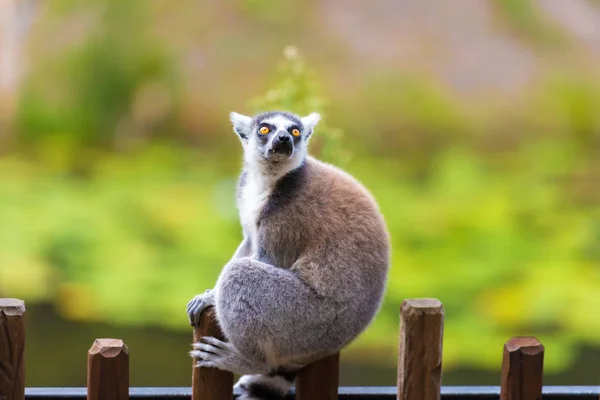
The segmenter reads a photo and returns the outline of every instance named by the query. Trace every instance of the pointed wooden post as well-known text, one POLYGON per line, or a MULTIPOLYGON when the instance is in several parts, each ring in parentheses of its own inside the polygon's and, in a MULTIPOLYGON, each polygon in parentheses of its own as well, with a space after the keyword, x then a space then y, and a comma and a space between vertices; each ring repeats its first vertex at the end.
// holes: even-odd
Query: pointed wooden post
POLYGON ((542 395, 544 346, 534 337, 515 337, 505 343, 503 356, 500 400, 540 400, 542 395))
MULTIPOLYGON (((192 400, 233 400, 233 374, 229 372, 220 370, 215 368, 206 368, 196 367, 195 365, 198 360, 194 358, 193 362, 192 383, 192 400)), ((198 342, 203 336, 211 336, 221 340, 225 340, 217 321, 213 307, 209 307, 203 311, 199 326, 194 327, 193 338, 194 343, 198 342)))
POLYGON ((299 374, 296 383, 296 400, 336 400, 338 397, 339 375, 339 365, 340 353, 329 356, 310 364, 302 369, 299 374))
POLYGON ((25 327, 24 323, 25 305, 22 300, 8 298, 0 299, 0 399, 13 400, 25 400, 24 358, 25 340, 25 327))
POLYGON ((124 400, 129 399, 129 358, 128 349, 121 339, 96 339, 88 352, 87 400, 124 400))
POLYGON ((401 318, 399 352, 397 390, 398 400, 439 400, 441 395, 442 348, 444 316, 443 307, 438 299, 409 299, 404 301, 401 308, 401 318))

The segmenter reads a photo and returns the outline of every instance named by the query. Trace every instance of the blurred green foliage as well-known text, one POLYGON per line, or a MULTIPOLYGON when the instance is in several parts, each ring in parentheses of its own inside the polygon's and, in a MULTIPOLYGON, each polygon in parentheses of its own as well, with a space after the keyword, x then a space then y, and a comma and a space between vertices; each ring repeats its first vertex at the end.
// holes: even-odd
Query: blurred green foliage
MULTIPOLYGON (((600 306, 600 145, 600 78, 578 70, 550 70, 510 107, 474 104, 461 101, 432 78, 407 74, 383 75, 366 80, 353 100, 334 107, 298 49, 288 47, 266 92, 248 102, 252 112, 283 108, 303 115, 316 110, 324 116, 311 140, 311 153, 347 169, 372 190, 387 221, 393 242, 393 264, 384 306, 371 327, 348 350, 348 356, 379 363, 395 364, 399 306, 405 297, 439 297, 446 310, 444 369, 466 366, 498 369, 501 345, 512 335, 534 334, 546 344, 545 369, 550 372, 567 368, 582 344, 599 345, 600 314, 592 312, 600 306)), ((193 295, 213 285, 223 264, 229 259, 241 237, 233 196, 241 153, 224 113, 219 130, 202 134, 223 135, 222 147, 206 148, 168 140, 180 128, 177 121, 178 78, 172 61, 147 31, 129 28, 148 22, 139 2, 102 2, 104 19, 89 37, 47 71, 60 89, 51 102, 39 75, 29 78, 22 95, 18 118, 20 151, 0 157, 0 294, 24 298, 30 302, 51 302, 69 319, 188 329, 184 306, 193 295), (157 136, 121 153, 123 141, 130 137, 157 136), (135 118, 139 96, 161 103, 140 106, 147 118, 135 118)), ((500 6, 520 26, 531 26, 532 4, 509 1, 500 6)), ((267 3, 253 0, 239 3, 248 13, 260 11, 267 3)), ((72 11, 76 3, 63 1, 60 12, 72 11)))

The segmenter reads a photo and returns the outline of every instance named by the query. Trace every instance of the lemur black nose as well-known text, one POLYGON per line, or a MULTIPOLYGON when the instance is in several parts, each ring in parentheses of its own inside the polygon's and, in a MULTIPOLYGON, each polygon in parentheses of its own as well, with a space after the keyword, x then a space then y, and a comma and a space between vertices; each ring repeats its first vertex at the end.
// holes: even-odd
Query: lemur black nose
POLYGON ((280 142, 285 143, 289 142, 290 138, 287 134, 281 134, 278 138, 280 142))

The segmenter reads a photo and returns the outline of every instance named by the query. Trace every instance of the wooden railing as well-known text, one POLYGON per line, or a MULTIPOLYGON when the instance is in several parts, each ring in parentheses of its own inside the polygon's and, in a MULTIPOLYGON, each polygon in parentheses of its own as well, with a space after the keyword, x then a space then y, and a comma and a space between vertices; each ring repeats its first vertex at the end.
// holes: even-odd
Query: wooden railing
MULTIPOLYGON (((300 373, 295 388, 287 397, 302 400, 365 399, 432 400, 449 399, 460 400, 464 399, 539 400, 543 393, 543 368, 544 346, 534 337, 515 337, 505 342, 499 388, 466 388, 456 391, 441 386, 444 315, 443 305, 437 299, 409 299, 402 303, 398 360, 397 388, 339 388, 339 353, 306 366, 300 373)), ((0 400, 74 399, 103 400, 121 400, 130 398, 155 399, 230 400, 234 398, 232 373, 211 368, 192 368, 191 390, 187 388, 129 388, 129 352, 125 343, 118 339, 96 339, 88 352, 87 386, 86 390, 74 388, 25 389, 24 359, 25 337, 25 304, 16 299, 0 299, 0 400)), ((576 390, 572 388, 545 388, 544 398, 560 400, 598 398, 598 387, 583 387, 576 390)), ((194 340, 207 335, 222 338, 222 334, 216 322, 212 309, 207 309, 202 316, 201 324, 193 332, 194 340)))

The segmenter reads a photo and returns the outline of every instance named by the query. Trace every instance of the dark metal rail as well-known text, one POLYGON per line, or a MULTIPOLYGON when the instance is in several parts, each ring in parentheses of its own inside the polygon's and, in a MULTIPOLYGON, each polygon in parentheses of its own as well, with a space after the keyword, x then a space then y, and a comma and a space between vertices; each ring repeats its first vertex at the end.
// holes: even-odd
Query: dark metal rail
MULTIPOLYGON (((441 389, 441 400, 499 400, 500 386, 446 386, 441 389)), ((544 400, 598 400, 600 396, 600 386, 544 386, 542 396, 544 400)), ((134 387, 130 389, 130 399, 143 400, 176 400, 191 399, 191 388, 187 387, 134 387)), ((397 388, 392 386, 384 387, 339 387, 339 400, 396 400, 397 388)), ((25 393, 26 400, 45 400, 86 399, 87 388, 27 388, 25 393)), ((287 398, 294 399, 293 390, 287 398)), ((240 392, 235 391, 236 396, 236 399, 240 392)))

